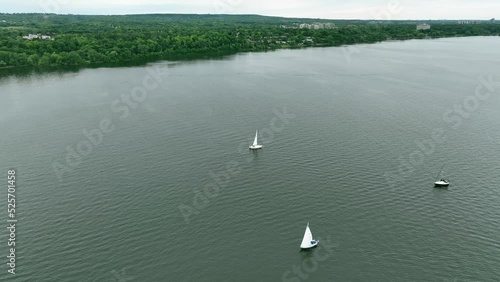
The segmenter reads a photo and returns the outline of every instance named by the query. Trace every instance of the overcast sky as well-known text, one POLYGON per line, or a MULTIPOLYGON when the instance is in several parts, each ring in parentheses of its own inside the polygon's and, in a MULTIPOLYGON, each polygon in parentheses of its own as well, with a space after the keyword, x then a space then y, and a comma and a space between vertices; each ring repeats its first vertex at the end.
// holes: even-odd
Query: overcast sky
POLYGON ((157 13, 241 14, 255 14, 290 17, 324 18, 333 19, 480 19, 500 18, 500 0, 353 0, 0 0, 0 13, 16 13, 27 12, 71 14, 124 14, 157 13))

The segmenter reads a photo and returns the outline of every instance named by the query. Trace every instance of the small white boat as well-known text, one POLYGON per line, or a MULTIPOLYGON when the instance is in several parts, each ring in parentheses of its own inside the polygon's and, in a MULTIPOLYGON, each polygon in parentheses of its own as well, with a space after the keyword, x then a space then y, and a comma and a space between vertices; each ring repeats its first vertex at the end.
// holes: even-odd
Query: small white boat
POLYGON ((435 181, 434 183, 435 187, 445 187, 449 186, 449 181, 448 181, 444 179, 437 180, 442 172, 442 171, 444 167, 444 164, 441 170, 437 176, 435 181))
POLYGON ((304 236, 302 242, 300 246, 301 249, 309 249, 313 248, 317 246, 319 242, 319 240, 317 240, 313 239, 313 236, 309 227, 309 223, 307 223, 307 224, 304 236))
POLYGON ((444 187, 449 186, 449 182, 446 180, 442 179, 438 181, 433 182, 435 183, 433 184, 437 187, 444 187))
POLYGON ((252 145, 249 146, 249 149, 254 150, 260 149, 264 146, 258 144, 258 131, 257 129, 256 134, 252 145))

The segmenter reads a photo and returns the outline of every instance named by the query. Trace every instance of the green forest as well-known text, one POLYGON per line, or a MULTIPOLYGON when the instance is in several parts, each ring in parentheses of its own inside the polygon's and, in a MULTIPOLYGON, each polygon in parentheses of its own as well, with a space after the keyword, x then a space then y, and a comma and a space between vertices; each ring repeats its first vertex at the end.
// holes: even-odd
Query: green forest
POLYGON ((468 36, 500 36, 500 24, 493 21, 486 21, 469 24, 460 24, 454 21, 426 21, 432 28, 425 30, 417 30, 418 21, 363 21, 302 19, 271 17, 252 15, 193 15, 167 14, 99 16, 87 15, 25 14, 0 14, 0 67, 75 65, 89 65, 155 58, 167 59, 172 58, 181 58, 194 55, 229 54, 241 52, 276 50, 282 48, 294 48, 334 46, 362 43, 372 43, 389 40, 400 40, 468 36), (303 27, 308 24, 317 26, 303 27), (31 33, 34 38, 27 38, 31 33))

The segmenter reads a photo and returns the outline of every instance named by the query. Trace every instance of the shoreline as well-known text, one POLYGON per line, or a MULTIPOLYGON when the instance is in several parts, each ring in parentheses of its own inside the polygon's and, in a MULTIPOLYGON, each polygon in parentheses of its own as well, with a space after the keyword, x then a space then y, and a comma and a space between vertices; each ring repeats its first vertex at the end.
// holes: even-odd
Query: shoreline
POLYGON ((240 53, 265 52, 278 50, 344 46, 416 39, 479 36, 500 36, 500 23, 493 21, 475 21, 470 24, 463 24, 453 21, 426 21, 424 29, 422 21, 333 20, 270 17, 255 15, 187 15, 150 14, 127 16, 58 15, 30 14, 2 14, 0 25, 0 37, 2 41, 0 48, 0 69, 79 67, 96 67, 104 65, 117 65, 138 62, 151 62, 161 60, 188 60, 221 57, 240 53))
MULTIPOLYGON (((289 47, 275 48, 267 50, 246 50, 231 52, 220 52, 216 53, 212 52, 204 53, 190 53, 179 55, 153 56, 145 56, 145 57, 113 62, 100 63, 80 64, 67 65, 57 64, 45 66, 34 66, 30 65, 14 66, 4 66, 0 67, 0 71, 12 69, 15 70, 29 70, 31 71, 39 69, 50 70, 59 70, 65 68, 75 68, 82 69, 108 67, 123 67, 123 65, 127 65, 131 67, 138 66, 161 61, 182 61, 216 59, 239 54, 256 53, 263 53, 281 50, 300 50, 314 48, 328 48, 343 47, 361 45, 368 45, 389 42, 402 42, 414 40, 434 40, 448 38, 486 37, 500 37, 500 35, 476 35, 472 36, 448 36, 438 37, 418 38, 404 39, 400 40, 394 39, 390 39, 382 41, 372 42, 362 42, 349 44, 335 45, 319 45, 300 47, 289 47)), ((1 71, 0 76, 2 76, 1 71)))

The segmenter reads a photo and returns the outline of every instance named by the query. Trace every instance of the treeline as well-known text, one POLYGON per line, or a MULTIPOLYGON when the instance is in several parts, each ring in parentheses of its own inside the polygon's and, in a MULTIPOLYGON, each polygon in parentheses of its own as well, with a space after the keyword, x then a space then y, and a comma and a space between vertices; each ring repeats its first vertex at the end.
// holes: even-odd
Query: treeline
POLYGON ((462 36, 500 35, 500 24, 488 22, 464 25, 448 22, 433 22, 430 30, 416 31, 416 22, 400 22, 337 21, 267 17, 252 15, 147 15, 101 16, 39 14, 0 14, 0 67, 70 65, 84 65, 119 62, 148 58, 167 58, 194 55, 273 50, 281 48, 296 48, 320 46, 335 46, 359 43, 372 43, 381 41, 462 36), (335 22, 336 28, 330 29, 299 29, 299 23, 335 22), (22 38, 29 34, 39 34, 51 36, 48 40, 37 39, 29 40, 22 38))

